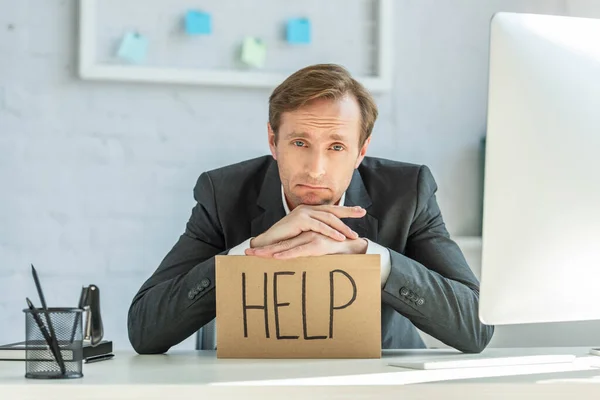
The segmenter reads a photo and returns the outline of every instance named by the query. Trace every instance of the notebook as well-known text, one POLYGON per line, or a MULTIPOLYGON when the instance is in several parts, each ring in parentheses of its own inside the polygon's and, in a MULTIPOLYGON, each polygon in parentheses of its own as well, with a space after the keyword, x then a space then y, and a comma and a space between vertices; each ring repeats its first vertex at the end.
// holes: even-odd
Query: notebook
MULTIPOLYGON (((26 361, 26 349, 25 342, 18 342, 4 345, 0 345, 0 361, 26 361)), ((96 356, 112 353, 113 349, 112 341, 106 341, 104 340, 95 346, 92 346, 88 343, 84 343, 83 348, 83 356, 84 360, 96 356)), ((65 361, 73 360, 72 351, 67 349, 62 349, 61 353, 65 361)), ((41 350, 49 350, 44 341, 40 341, 39 345, 36 344, 34 348, 41 350)), ((51 352, 47 351, 48 357, 52 357, 51 352)))

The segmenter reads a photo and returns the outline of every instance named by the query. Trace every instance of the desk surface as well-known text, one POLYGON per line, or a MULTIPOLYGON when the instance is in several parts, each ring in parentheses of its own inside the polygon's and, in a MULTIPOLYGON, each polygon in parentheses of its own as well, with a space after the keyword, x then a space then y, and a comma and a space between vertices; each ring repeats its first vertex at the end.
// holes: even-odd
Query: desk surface
POLYGON ((242 396, 246 398, 307 398, 315 399, 339 395, 344 397, 385 396, 402 394, 403 399, 437 397, 443 394, 445 399, 481 398, 482 393, 488 398, 503 398, 509 394, 513 398, 561 398, 566 395, 594 399, 600 398, 600 357, 587 355, 589 348, 488 349, 479 355, 464 355, 452 350, 400 350, 384 351, 382 359, 336 360, 318 359, 296 360, 240 359, 217 359, 214 351, 175 351, 162 355, 137 355, 132 352, 116 352, 115 359, 84 365, 84 378, 72 380, 29 380, 24 378, 24 361, 0 361, 0 392, 3 398, 27 398, 62 399, 74 397, 99 398, 162 398, 166 396, 242 396), (419 361, 466 358, 522 356, 540 354, 570 354, 579 356, 574 364, 551 364, 532 366, 465 368, 435 371, 413 370, 389 366, 392 361, 419 361))

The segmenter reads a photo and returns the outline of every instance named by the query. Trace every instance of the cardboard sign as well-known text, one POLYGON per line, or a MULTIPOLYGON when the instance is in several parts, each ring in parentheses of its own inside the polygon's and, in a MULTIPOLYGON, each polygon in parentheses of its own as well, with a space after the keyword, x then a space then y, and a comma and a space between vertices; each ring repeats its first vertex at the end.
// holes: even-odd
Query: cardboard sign
POLYGON ((329 255, 320 257, 305 257, 288 260, 268 259, 250 256, 216 256, 216 294, 217 358, 379 358, 381 354, 381 295, 379 255, 329 255))

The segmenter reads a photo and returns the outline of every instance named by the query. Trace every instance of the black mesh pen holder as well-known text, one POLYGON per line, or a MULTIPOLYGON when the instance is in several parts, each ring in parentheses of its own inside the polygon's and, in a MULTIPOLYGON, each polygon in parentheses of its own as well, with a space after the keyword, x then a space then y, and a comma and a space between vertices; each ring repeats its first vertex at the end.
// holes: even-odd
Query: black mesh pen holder
POLYGON ((83 353, 82 309, 72 308, 49 308, 47 313, 40 309, 36 310, 24 309, 26 321, 26 378, 39 379, 66 379, 83 377, 82 369, 83 353), (56 338, 55 344, 51 341, 52 347, 45 338, 50 336, 53 330, 56 338), (58 349, 63 362, 59 363, 55 355, 58 349))

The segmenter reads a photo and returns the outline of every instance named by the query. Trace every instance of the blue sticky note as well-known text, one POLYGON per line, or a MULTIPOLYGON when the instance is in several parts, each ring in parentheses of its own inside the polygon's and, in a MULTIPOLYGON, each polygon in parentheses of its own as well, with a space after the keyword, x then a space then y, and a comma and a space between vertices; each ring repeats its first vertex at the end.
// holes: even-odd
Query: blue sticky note
POLYGON ((199 11, 191 10, 186 12, 185 17, 185 30, 188 35, 210 35, 212 30, 211 15, 207 13, 199 11))
POLYGON ((118 51, 117 56, 122 59, 132 63, 139 63, 143 62, 146 56, 147 51, 148 47, 148 42, 146 38, 140 34, 135 32, 128 32, 123 38, 120 44, 118 51))
POLYGON ((288 43, 293 44, 309 44, 311 41, 311 27, 310 20, 306 18, 298 18, 296 19, 290 19, 287 24, 287 39, 288 43))

